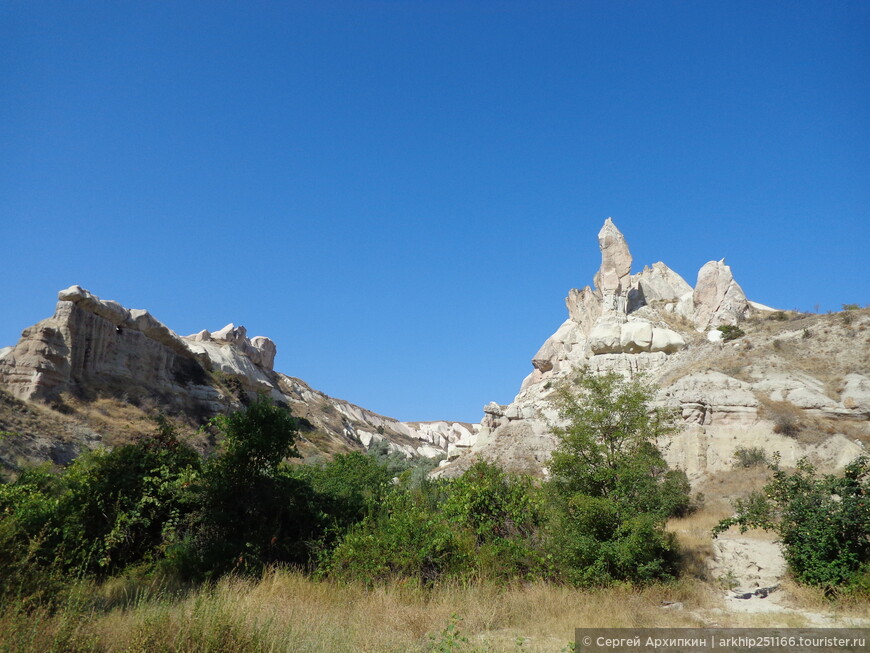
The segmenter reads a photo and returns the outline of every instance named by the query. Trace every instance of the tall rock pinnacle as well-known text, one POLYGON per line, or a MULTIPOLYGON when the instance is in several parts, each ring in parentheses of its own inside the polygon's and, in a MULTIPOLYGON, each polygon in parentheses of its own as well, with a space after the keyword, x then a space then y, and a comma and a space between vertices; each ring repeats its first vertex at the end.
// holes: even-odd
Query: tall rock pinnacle
POLYGON ((607 218, 598 235, 598 240, 602 258, 601 266, 595 276, 594 284, 602 296, 604 310, 625 312, 626 300, 629 289, 632 258, 624 236, 615 225, 611 218, 607 218))

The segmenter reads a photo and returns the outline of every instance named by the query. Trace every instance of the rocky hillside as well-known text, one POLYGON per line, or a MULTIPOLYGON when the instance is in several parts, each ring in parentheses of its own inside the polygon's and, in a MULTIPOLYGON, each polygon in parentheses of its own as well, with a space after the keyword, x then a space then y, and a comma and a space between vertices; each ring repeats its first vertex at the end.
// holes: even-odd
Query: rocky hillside
POLYGON ((154 426, 146 416, 162 411, 197 426, 216 413, 235 409, 261 392, 290 407, 304 428, 299 450, 307 456, 363 448, 381 440, 404 455, 435 457, 444 453, 451 442, 472 440, 478 426, 452 422, 402 423, 315 390, 302 381, 273 370, 276 344, 264 336, 249 338, 244 327, 231 324, 213 333, 204 330, 190 336, 179 336, 145 310, 129 309, 114 301, 103 300, 76 285, 60 292, 54 315, 25 330, 17 345, 0 349, 0 413, 0 460, 6 469, 41 460, 67 461, 83 448, 122 441, 154 426))
POLYGON ((855 307, 836 314, 816 315, 774 310, 748 300, 725 261, 711 261, 700 269, 694 287, 661 261, 632 274, 632 256, 623 235, 609 218, 597 236, 602 260, 591 287, 570 290, 566 300, 568 316, 532 358, 532 370, 509 405, 487 404, 479 426, 454 422, 405 423, 325 395, 298 379, 273 370, 276 343, 231 324, 217 331, 180 337, 145 310, 129 309, 75 286, 60 292, 54 316, 26 329, 17 345, 0 349, 0 437, 0 464, 8 470, 25 463, 48 459, 65 463, 84 447, 116 443, 154 426, 147 416, 163 410, 193 428, 214 414, 236 408, 261 392, 289 406, 304 426, 300 449, 307 457, 364 448, 379 440, 409 456, 448 456, 437 473, 455 476, 478 455, 515 469, 542 474, 555 444, 551 427, 559 421, 551 402, 556 386, 580 366, 632 376, 642 373, 660 388, 658 402, 679 409, 684 428, 667 446, 667 458, 697 481, 733 467, 736 450, 769 456, 777 450, 787 465, 808 454, 823 466, 837 467, 861 453, 870 442, 870 310, 855 307))
POLYGON ((624 236, 608 218, 598 236, 602 259, 592 287, 570 290, 566 299, 568 317, 532 358, 532 369, 510 405, 487 404, 479 433, 470 441, 454 441, 440 474, 458 475, 478 455, 512 468, 541 473, 556 443, 550 431, 559 419, 550 402, 557 386, 577 367, 585 366, 596 372, 614 371, 628 377, 642 373, 659 388, 659 402, 679 409, 684 427, 667 447, 667 458, 695 479, 733 467, 735 450, 779 451, 787 465, 806 454, 824 466, 838 466, 857 456, 870 441, 870 311, 856 308, 831 315, 807 315, 773 309, 748 300, 724 260, 707 262, 699 271, 694 288, 661 261, 632 275, 632 258, 624 236))

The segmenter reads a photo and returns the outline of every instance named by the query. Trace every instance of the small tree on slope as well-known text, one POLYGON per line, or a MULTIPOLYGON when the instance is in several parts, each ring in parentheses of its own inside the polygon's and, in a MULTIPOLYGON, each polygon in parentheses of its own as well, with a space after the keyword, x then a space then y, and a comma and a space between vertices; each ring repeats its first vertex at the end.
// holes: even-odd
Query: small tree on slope
POLYGON ((677 431, 674 413, 661 408, 650 408, 654 390, 639 380, 625 381, 613 372, 599 376, 585 370, 558 388, 555 403, 566 426, 553 429, 560 441, 550 464, 550 486, 555 518, 551 536, 562 573, 571 583, 585 585, 600 585, 622 580, 641 582, 673 576, 676 571, 676 548, 672 536, 663 529, 668 516, 686 511, 690 505, 688 480, 683 472, 669 469, 657 445, 658 439, 677 431))

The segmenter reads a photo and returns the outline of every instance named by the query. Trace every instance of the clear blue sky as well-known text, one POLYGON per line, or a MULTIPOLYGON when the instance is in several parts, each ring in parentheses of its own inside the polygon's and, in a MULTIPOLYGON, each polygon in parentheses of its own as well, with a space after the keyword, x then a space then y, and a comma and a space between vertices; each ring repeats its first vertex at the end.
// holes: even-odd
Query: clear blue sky
POLYGON ((870 301, 867 263, 870 246, 870 2, 448 2, 337 2, 55 2, 6 0, 0 4, 0 258, 4 281, 0 346, 15 344, 22 329, 52 314, 57 290, 75 283, 129 307, 146 308, 181 335, 234 322, 277 341, 277 369, 372 410, 407 420, 448 419, 478 421, 486 401, 510 402, 540 345, 566 317, 563 300, 570 288, 589 284, 600 261, 595 234, 610 215, 630 242, 636 269, 662 259, 693 284, 703 262, 725 257, 750 298, 776 307, 823 311, 870 301))

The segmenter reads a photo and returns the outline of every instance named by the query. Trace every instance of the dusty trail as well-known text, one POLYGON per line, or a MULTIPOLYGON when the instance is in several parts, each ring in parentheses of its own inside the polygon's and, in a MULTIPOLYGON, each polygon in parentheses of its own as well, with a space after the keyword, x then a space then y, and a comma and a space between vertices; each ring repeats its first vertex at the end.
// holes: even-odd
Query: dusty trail
POLYGON ((759 625, 782 627, 794 626, 821 627, 870 627, 870 619, 839 614, 834 610, 813 610, 797 607, 794 597, 790 595, 788 583, 784 583, 787 575, 787 567, 778 543, 772 539, 725 533, 713 541, 714 559, 709 562, 710 575, 722 584, 722 606, 694 612, 703 623, 710 626, 759 625))

